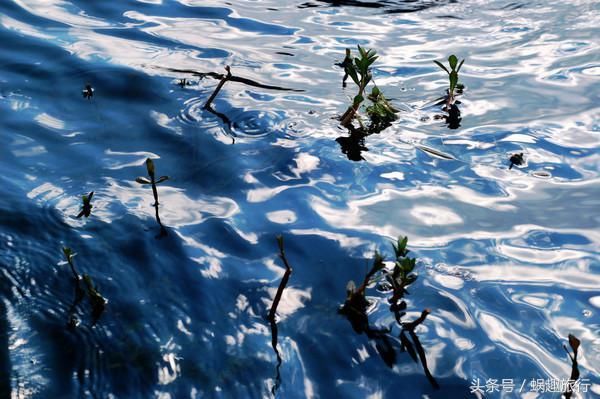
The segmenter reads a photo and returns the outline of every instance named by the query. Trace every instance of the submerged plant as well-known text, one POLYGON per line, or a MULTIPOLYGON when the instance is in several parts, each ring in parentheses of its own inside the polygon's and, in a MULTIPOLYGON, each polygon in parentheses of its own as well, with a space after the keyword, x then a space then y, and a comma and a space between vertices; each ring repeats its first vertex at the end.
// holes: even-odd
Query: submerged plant
POLYGON ((80 276, 76 270, 73 262, 73 258, 76 254, 73 252, 71 248, 67 247, 63 247, 63 253, 70 268, 72 272, 73 276, 76 281, 80 281, 80 276))
POLYGON ((170 178, 167 176, 162 176, 156 180, 155 175, 155 167, 152 159, 148 158, 146 160, 146 166, 149 178, 144 177, 140 177, 136 178, 136 182, 143 185, 151 185, 155 202, 153 205, 155 208, 156 214, 156 219, 161 228, 161 235, 166 235, 167 233, 165 228, 161 222, 158 209, 159 205, 159 201, 157 189, 156 185, 162 183, 170 178))
POLYGON ((385 264, 381 255, 376 250, 374 257, 373 264, 365 276, 361 285, 358 288, 352 280, 347 283, 346 290, 346 300, 339 312, 345 315, 351 323, 354 329, 358 334, 368 330, 368 318, 366 313, 369 303, 366 297, 366 287, 374 281, 374 277, 377 273, 385 268, 385 264))
POLYGON ((440 62, 436 60, 433 61, 448 74, 449 78, 448 101, 448 106, 454 102, 454 95, 456 90, 462 91, 463 87, 459 82, 459 76, 458 74, 465 60, 464 59, 458 63, 458 58, 454 55, 450 55, 448 58, 449 69, 440 62))
POLYGON ((101 295, 96 286, 94 286, 93 282, 90 276, 84 273, 83 279, 85 283, 89 300, 90 302, 92 313, 92 325, 96 324, 96 323, 104 311, 108 301, 101 295))
POLYGON ((86 274, 83 275, 83 280, 85 284, 86 290, 83 289, 80 284, 81 278, 75 267, 73 260, 75 254, 69 247, 63 247, 63 252, 73 274, 75 283, 75 298, 69 310, 69 318, 67 324, 69 328, 75 328, 81 323, 75 313, 76 308, 83 298, 86 292, 90 301, 92 316, 92 325, 96 324, 97 321, 103 312, 108 301, 99 293, 98 289, 94 286, 90 276, 86 274))
POLYGON ((91 200, 94 194, 93 190, 92 192, 91 192, 87 195, 83 195, 82 198, 82 209, 78 215, 77 214, 76 218, 80 218, 83 216, 87 217, 86 218, 90 216, 93 205, 91 205, 91 200))

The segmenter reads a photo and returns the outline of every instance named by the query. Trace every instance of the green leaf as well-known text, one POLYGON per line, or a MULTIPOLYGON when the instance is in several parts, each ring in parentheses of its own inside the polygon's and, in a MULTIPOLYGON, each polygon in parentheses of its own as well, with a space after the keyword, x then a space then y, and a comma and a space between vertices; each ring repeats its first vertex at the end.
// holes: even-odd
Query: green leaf
POLYGON ((452 70, 455 70, 457 65, 458 61, 457 57, 454 55, 450 55, 448 59, 449 64, 452 70))
POLYGON ((372 57, 367 59, 367 66, 369 66, 373 64, 379 57, 378 56, 374 56, 372 57))
POLYGON ((357 45, 359 53, 362 58, 367 58, 368 54, 367 56, 367 51, 365 51, 365 49, 359 45, 357 45))
POLYGON ((346 73, 350 76, 356 85, 360 85, 360 82, 355 68, 353 67, 355 66, 352 66, 346 69, 346 73))
POLYGON ((435 60, 433 62, 435 63, 447 73, 450 74, 449 70, 440 62, 435 60))
POLYGON ((72 258, 73 253, 71 249, 68 247, 63 247, 63 252, 68 261, 72 258))
POLYGON ((354 97, 353 104, 356 105, 362 103, 364 101, 364 97, 362 95, 358 95, 354 97))
POLYGON ((450 74, 449 76, 450 86, 450 92, 452 93, 454 90, 458 82, 458 76, 457 72, 453 70, 450 74))
POLYGON ((143 184, 151 184, 151 181, 148 179, 144 177, 138 177, 134 180, 138 183, 143 184))
POLYGON ((156 184, 169 180, 169 177, 167 176, 161 176, 156 182, 156 184))
POLYGON ((400 236, 398 238, 398 242, 399 256, 406 256, 407 253, 406 248, 408 240, 408 237, 404 237, 400 236))
POLYGON ((457 74, 460 70, 465 60, 463 59, 458 66, 457 71, 456 69, 457 74))

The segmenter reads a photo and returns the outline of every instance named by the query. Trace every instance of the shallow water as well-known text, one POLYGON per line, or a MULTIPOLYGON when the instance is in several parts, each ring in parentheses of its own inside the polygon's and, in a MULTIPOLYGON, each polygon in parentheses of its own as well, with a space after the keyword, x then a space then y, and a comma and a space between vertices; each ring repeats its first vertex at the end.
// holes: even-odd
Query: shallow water
MULTIPOLYGON (((594 1, 547 2, 483 1, 237 1, 153 0, 96 2, 80 0, 4 0, 0 8, 0 395, 14 398, 102 398, 269 397, 276 380, 276 360, 266 315, 284 270, 277 256, 276 235, 282 234, 293 273, 278 312, 281 382, 275 394, 284 397, 465 397, 474 378, 499 380, 568 379, 571 365, 563 348, 569 332, 581 338, 580 370, 591 386, 585 397, 600 395, 600 172, 600 5, 594 1), (374 341, 357 334, 339 313, 348 280, 360 281, 375 248, 391 256, 391 239, 407 234, 420 278, 410 288, 408 320, 427 308, 433 311, 417 331, 441 390, 431 388, 420 365, 399 350, 396 325, 390 336, 398 358, 392 369, 380 358, 374 341), (346 135, 336 121, 354 94, 352 86, 342 90, 339 63, 346 47, 358 44, 379 50, 373 73, 375 81, 403 112, 390 128, 367 138, 360 163, 349 160, 335 139, 346 135), (98 323, 92 328, 86 301, 76 308, 82 323, 74 332, 64 328, 73 298, 72 280, 60 248, 72 247, 79 272, 90 274, 109 303, 98 323), (460 79, 467 86, 462 97, 460 127, 452 130, 434 116, 441 113, 434 100, 443 95, 447 78, 433 63, 453 53, 466 60, 460 79), (218 81, 174 70, 223 73, 225 64, 238 76, 303 92, 269 90, 228 82, 212 106, 231 120, 229 125, 202 107, 218 81), (157 173, 171 178, 159 186, 161 218, 170 234, 158 240, 151 189, 136 183, 147 157, 155 158, 157 173), (77 220, 82 194, 94 191, 92 217, 77 220), (508 170, 509 155, 523 151, 527 163, 508 170), (92 100, 82 98, 81 91, 88 81, 95 89, 92 100), (184 77, 191 83, 182 88, 176 84, 184 77)), ((372 289, 370 323, 381 328, 395 325, 382 293, 372 289)), ((520 397, 547 397, 525 388, 520 397)), ((495 392, 488 397, 515 397, 515 393, 495 392)))

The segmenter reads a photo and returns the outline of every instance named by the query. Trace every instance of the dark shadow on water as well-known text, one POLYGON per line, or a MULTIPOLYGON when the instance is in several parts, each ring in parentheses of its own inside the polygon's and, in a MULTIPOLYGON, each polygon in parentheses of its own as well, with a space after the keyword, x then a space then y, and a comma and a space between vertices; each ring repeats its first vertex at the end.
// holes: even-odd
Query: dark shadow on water
POLYGON ((299 9, 322 7, 353 7, 373 9, 378 9, 387 14, 405 13, 416 12, 451 2, 452 0, 445 1, 443 0, 384 0, 374 1, 348 0, 316 0, 305 2, 297 6, 299 9))
POLYGON ((369 151, 365 142, 367 137, 373 134, 377 134, 392 125, 388 123, 373 124, 373 123, 367 127, 355 127, 352 125, 345 126, 348 131, 348 136, 340 136, 335 140, 340 146, 342 153, 346 155, 349 160, 357 162, 364 160, 362 153, 364 151, 369 151))
POLYGON ((350 134, 349 136, 341 136, 335 139, 340 145, 342 153, 346 155, 349 160, 357 162, 364 160, 362 153, 364 151, 368 151, 368 149, 365 145, 365 136, 359 135, 354 135, 350 134))
MULTIPOLYGON (((448 128, 453 130, 458 129, 461 125, 462 117, 461 112, 459 106, 462 102, 458 100, 451 101, 447 95, 434 100, 436 106, 443 106, 441 110, 445 113, 437 116, 436 114, 435 119, 443 119, 448 128)), ((458 91, 459 96, 463 91, 458 91)))
POLYGON ((448 128, 454 130, 454 129, 458 129, 461 125, 460 124, 462 120, 460 110, 457 104, 456 103, 451 105, 449 109, 447 111, 447 115, 444 116, 445 122, 447 124, 448 128))

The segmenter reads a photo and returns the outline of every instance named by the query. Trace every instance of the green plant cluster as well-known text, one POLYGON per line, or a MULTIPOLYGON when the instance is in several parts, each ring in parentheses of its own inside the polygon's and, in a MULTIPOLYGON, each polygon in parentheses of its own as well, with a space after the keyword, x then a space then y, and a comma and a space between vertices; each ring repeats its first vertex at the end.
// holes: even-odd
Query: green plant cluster
POLYGON ((382 357, 391 368, 396 356, 387 336, 391 329, 378 330, 371 327, 368 320, 367 310, 370 304, 366 297, 366 290, 369 285, 379 282, 381 287, 392 291, 392 297, 388 299, 390 306, 390 310, 394 315, 401 330, 399 335, 402 351, 408 352, 415 362, 420 361, 426 376, 434 388, 439 388, 438 383, 429 370, 424 348, 414 330, 419 325, 424 322, 429 313, 429 309, 423 310, 418 318, 410 322, 402 322, 401 318, 405 313, 407 306, 403 298, 407 291, 407 287, 416 281, 417 275, 413 273, 417 260, 407 255, 411 252, 407 249, 408 237, 399 237, 396 242, 392 244, 395 256, 395 260, 393 268, 386 267, 383 256, 375 252, 372 266, 366 275, 360 287, 356 288, 354 282, 350 281, 347 286, 347 295, 346 300, 339 312, 347 317, 356 333, 366 333, 369 338, 378 340, 382 357))
MULTIPOLYGON (((357 117, 357 113, 361 105, 365 100, 365 91, 367 86, 373 79, 371 71, 371 66, 378 58, 376 51, 372 49, 366 50, 359 45, 358 47, 359 57, 352 58, 352 54, 350 49, 346 49, 346 58, 342 64, 346 75, 350 77, 357 87, 358 91, 353 100, 352 104, 341 118, 342 125, 346 126, 350 125, 353 119, 357 117)), ((371 101, 371 105, 367 107, 366 111, 373 125, 380 125, 384 123, 388 123, 396 119, 397 110, 391 106, 391 105, 377 86, 375 86, 367 97, 371 101)), ((358 119, 362 127, 362 122, 358 119)))

